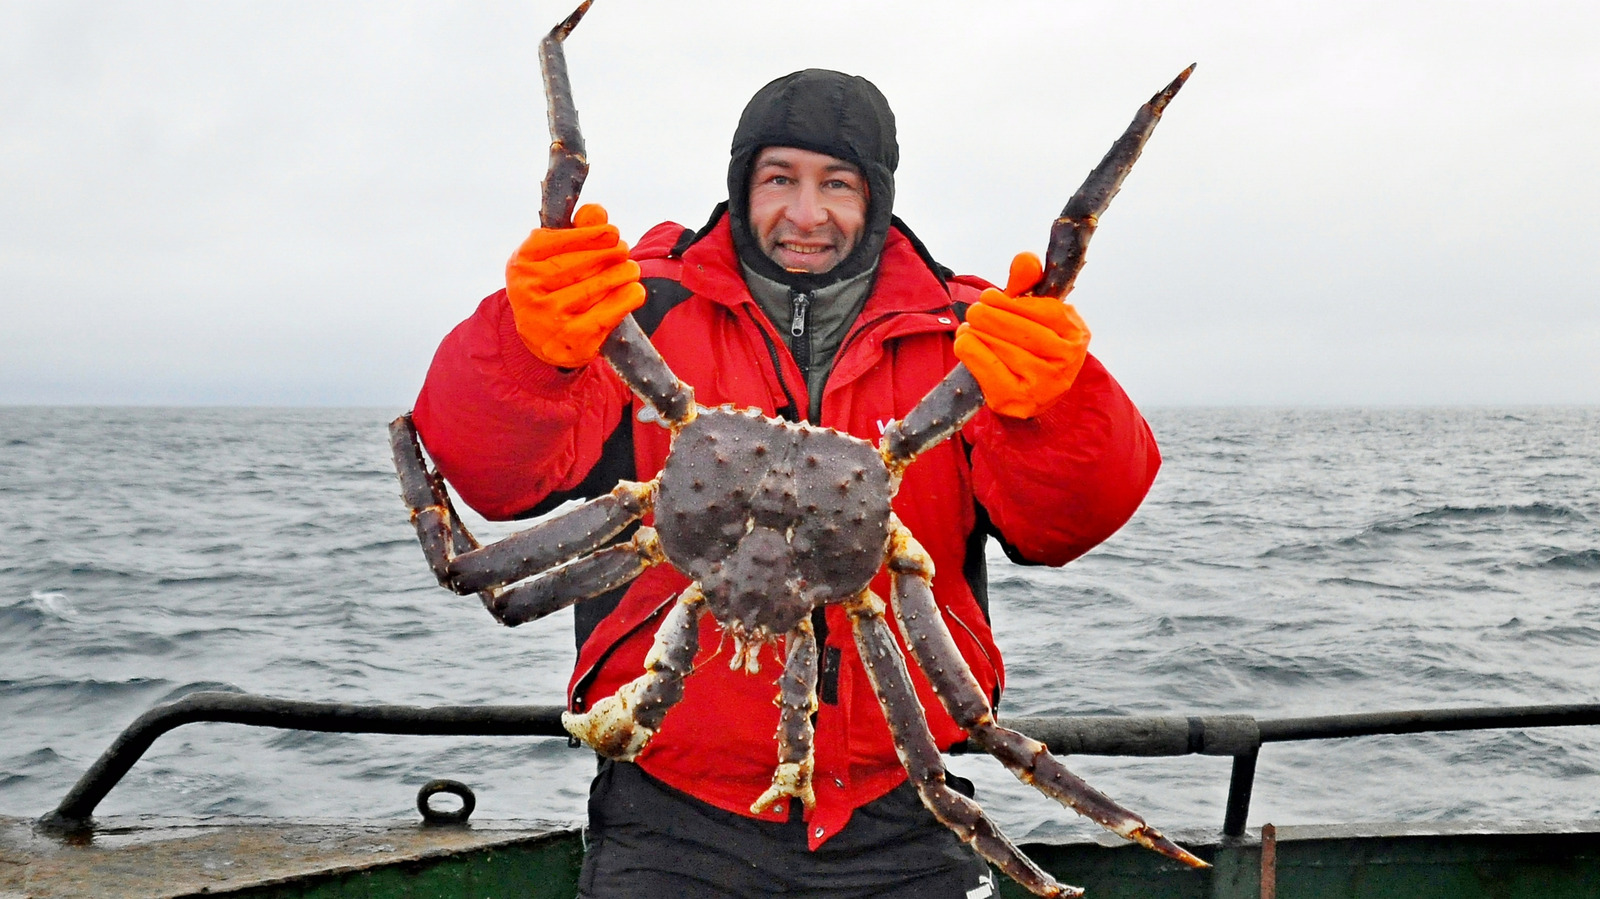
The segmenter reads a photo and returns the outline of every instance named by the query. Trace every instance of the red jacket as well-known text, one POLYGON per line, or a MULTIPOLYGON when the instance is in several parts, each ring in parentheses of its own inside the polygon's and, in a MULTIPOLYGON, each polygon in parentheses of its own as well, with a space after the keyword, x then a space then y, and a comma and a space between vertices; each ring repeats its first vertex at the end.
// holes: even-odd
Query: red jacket
MULTIPOLYGON (((1092 355, 1069 392, 1033 420, 1008 419, 983 409, 959 436, 929 450, 909 468, 892 505, 935 562, 934 594, 977 680, 997 698, 1004 674, 982 601, 963 573, 981 572, 984 515, 1013 556, 1042 564, 1062 565, 1106 539, 1129 518, 1150 487, 1161 459, 1142 415, 1092 355)), ((430 454, 464 501, 490 518, 514 518, 552 495, 579 487, 606 452, 627 453, 612 436, 633 398, 603 360, 568 374, 538 361, 521 344, 503 291, 491 296, 441 344, 415 408, 415 420, 430 454)), ((766 415, 809 407, 806 385, 784 342, 746 290, 724 217, 712 231, 674 259, 669 252, 685 230, 669 223, 650 230, 634 248, 653 298, 637 315, 675 374, 694 387, 697 403, 760 408, 766 415)), ((974 301, 984 282, 957 278, 945 286, 903 233, 894 229, 886 242, 874 291, 840 348, 822 402, 822 424, 875 441, 888 421, 904 416, 956 362, 951 347, 959 309, 974 301)), ((694 674, 638 763, 655 778, 721 808, 748 816, 750 804, 768 787, 777 760, 775 695, 783 661, 771 648, 757 676, 729 670, 729 646, 706 617, 694 674)), ((905 778, 840 607, 828 607, 825 651, 838 662, 836 702, 823 702, 816 718, 816 807, 807 818, 814 848, 843 827, 854 809, 886 793, 905 778)), ((640 674, 659 619, 687 579, 665 564, 644 573, 583 644, 569 690, 569 707, 580 711, 640 674)), ((659 472, 668 449, 668 432, 652 424, 631 427, 632 477, 645 481, 659 472)), ((938 743, 947 747, 966 736, 944 712, 925 677, 910 666, 938 743)), ((887 598, 888 579, 881 571, 872 588, 887 598)), ((788 811, 781 805, 760 817, 784 821, 788 811)))

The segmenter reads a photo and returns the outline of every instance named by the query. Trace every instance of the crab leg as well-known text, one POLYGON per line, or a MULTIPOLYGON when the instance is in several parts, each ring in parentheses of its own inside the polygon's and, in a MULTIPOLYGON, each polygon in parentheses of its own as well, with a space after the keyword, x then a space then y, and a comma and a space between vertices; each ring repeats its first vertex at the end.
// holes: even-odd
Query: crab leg
POLYGON ((604 756, 621 761, 632 761, 655 734, 668 711, 682 698, 685 678, 692 670, 693 660, 699 645, 699 620, 705 609, 705 599, 696 586, 692 585, 682 592, 656 632, 652 647, 645 660, 645 673, 622 687, 614 694, 594 704, 589 711, 581 714, 563 712, 562 724, 572 735, 604 756))
POLYGON ((391 447, 407 504, 425 554, 441 585, 463 595, 493 590, 599 548, 651 509, 655 483, 620 482, 611 492, 487 546, 480 546, 457 518, 442 480, 427 467, 409 414, 391 422, 391 447))
POLYGON ((1062 213, 1054 222, 1045 258, 1045 269, 1039 283, 1030 290, 1031 295, 1063 298, 1070 292, 1085 261, 1085 251, 1098 223, 1098 218, 1107 208, 1141 153, 1166 107, 1190 76, 1196 66, 1192 64, 1139 109, 1134 119, 1064 207, 1062 213))
POLYGON ((787 654, 784 672, 780 680, 779 704, 781 709, 778 733, 779 761, 772 784, 749 809, 754 814, 758 814, 785 797, 799 797, 807 809, 814 807, 816 799, 812 784, 814 767, 812 714, 819 708, 816 687, 818 668, 818 649, 811 620, 803 620, 786 636, 787 654))
MULTIPOLYGON (((1101 215, 1114 197, 1154 129, 1164 109, 1193 72, 1192 64, 1138 110, 1131 124, 1078 189, 1053 224, 1042 279, 1031 291, 1034 296, 1066 297, 1085 261, 1085 250, 1101 215)), ((901 472, 917 455, 958 431, 982 406, 984 399, 977 383, 964 364, 959 364, 902 419, 887 430, 880 444, 890 471, 901 472)))
POLYGON ((609 492, 498 541, 450 559, 446 569, 445 586, 463 595, 512 583, 597 549, 616 537, 625 527, 650 512, 656 484, 622 481, 609 492))
POLYGON ((458 554, 477 549, 480 545, 461 522, 456 514, 442 479, 429 469, 424 459, 412 416, 408 413, 395 419, 389 426, 391 449, 401 486, 402 498, 411 512, 412 521, 428 563, 442 585, 448 585, 448 564, 458 554))
MULTIPOLYGON (((587 11, 594 0, 586 0, 541 41, 539 52, 551 138, 549 166, 542 187, 540 218, 544 228, 569 228, 589 167, 585 144, 579 124, 564 55, 563 42, 587 11)), ((602 345, 601 353, 631 390, 651 407, 657 419, 675 431, 691 421, 696 413, 692 388, 678 380, 630 314, 617 326, 602 345)))
POLYGON ((941 752, 933 739, 902 656, 884 616, 884 603, 868 590, 843 604, 851 617, 859 654, 883 709, 898 754, 925 806, 943 823, 984 857, 1035 895, 1049 897, 1082 897, 1081 889, 1060 884, 1028 858, 994 825, 978 804, 951 789, 946 783, 941 752))
POLYGON ((965 664, 937 606, 930 587, 933 567, 930 559, 907 530, 896 522, 891 540, 890 568, 894 594, 894 608, 908 645, 949 715, 972 735, 973 740, 1001 762, 1024 782, 1109 830, 1164 855, 1195 867, 1208 867, 1207 863, 1175 844, 1136 815, 1074 775, 1039 742, 996 724, 987 698, 965 664))
POLYGON ((593 0, 585 1, 542 39, 539 46, 539 58, 547 102, 548 125, 552 138, 547 176, 542 183, 541 225, 546 228, 570 228, 579 195, 589 169, 585 144, 579 126, 562 44, 591 6, 593 0))
POLYGON ((490 613, 502 624, 512 627, 540 618, 566 607, 614 589, 631 581, 648 568, 664 560, 653 528, 641 528, 632 541, 597 552, 504 591, 486 591, 481 594, 490 613))

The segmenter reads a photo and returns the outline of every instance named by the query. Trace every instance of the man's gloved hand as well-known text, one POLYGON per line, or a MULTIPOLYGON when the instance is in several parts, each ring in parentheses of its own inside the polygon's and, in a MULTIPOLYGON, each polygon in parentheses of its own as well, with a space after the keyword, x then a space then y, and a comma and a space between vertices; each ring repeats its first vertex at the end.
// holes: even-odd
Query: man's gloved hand
POLYGON ((607 224, 607 211, 595 203, 577 209, 572 229, 535 229, 509 261, 506 272, 507 293, 518 334, 531 352, 545 362, 564 368, 579 368, 593 359, 607 336, 625 316, 645 302, 647 292, 640 282, 640 267, 628 258, 629 249, 615 226, 607 224))
POLYGON ((1005 416, 1029 419, 1058 399, 1073 383, 1086 358, 1090 332, 1073 306, 1054 298, 1020 295, 1038 282, 1044 269, 1038 255, 1023 252, 1013 259, 1005 292, 988 288, 968 310, 965 322, 957 330, 953 351, 975 376, 991 409, 1005 416))

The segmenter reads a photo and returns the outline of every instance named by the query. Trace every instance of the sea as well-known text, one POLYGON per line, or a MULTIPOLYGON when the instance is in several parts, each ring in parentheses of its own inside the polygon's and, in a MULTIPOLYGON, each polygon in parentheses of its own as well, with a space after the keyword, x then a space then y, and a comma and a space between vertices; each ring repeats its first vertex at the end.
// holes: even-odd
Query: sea
MULTIPOLYGON (((1433 708, 1600 703, 1600 408, 1178 408, 1146 410, 1166 460, 1152 492, 1134 519, 1103 546, 1062 569, 1014 567, 996 552, 991 559, 991 616, 1009 671, 1002 715, 1251 715, 1268 718, 1433 708)), ((574 657, 571 611, 512 630, 496 625, 477 601, 440 590, 427 569, 400 501, 386 443, 386 423, 402 409, 0 407, 0 506, 10 523, 0 544, 0 815, 45 814, 125 726, 150 707, 205 689, 305 700, 422 705, 560 703, 574 657)), ((594 756, 559 739, 353 736, 193 723, 164 736, 100 805, 99 813, 414 819, 417 787, 441 776, 467 782, 477 794, 477 817, 581 822, 594 756)), ((1249 825, 1388 821, 1495 822, 1600 819, 1600 729, 1571 727, 1392 736, 1267 745, 1261 752, 1249 825)), ((1226 757, 1188 756, 1156 759, 1069 758, 1073 769, 1160 828, 1220 827, 1231 765, 1226 757)), ((950 759, 1003 829, 1020 839, 1074 838, 1095 830, 980 755, 950 759)), ((482 537, 499 537, 514 527, 472 520, 482 537)))

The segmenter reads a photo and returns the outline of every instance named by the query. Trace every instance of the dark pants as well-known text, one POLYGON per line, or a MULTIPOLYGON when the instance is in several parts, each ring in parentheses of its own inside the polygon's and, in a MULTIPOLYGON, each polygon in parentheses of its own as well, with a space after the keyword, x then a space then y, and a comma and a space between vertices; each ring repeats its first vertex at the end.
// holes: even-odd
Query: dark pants
POLYGON ((856 811, 845 828, 814 852, 808 850, 805 823, 797 819, 782 823, 756 820, 718 809, 659 782, 633 764, 604 761, 591 789, 587 850, 579 885, 579 899, 675 899, 679 897, 742 899, 773 896, 842 899, 975 899, 993 895, 993 877, 986 863, 926 810, 908 783, 856 811))

